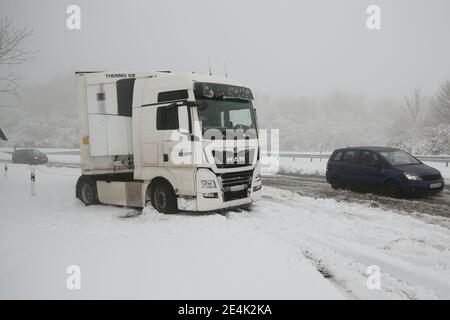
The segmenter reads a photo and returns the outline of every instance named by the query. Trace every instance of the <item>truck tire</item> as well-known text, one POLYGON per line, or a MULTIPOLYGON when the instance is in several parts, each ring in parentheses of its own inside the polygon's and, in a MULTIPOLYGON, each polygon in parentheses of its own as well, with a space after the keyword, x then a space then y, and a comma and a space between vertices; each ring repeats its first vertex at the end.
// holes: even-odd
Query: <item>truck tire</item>
POLYGON ((160 182, 151 188, 151 201, 152 205, 158 212, 166 214, 174 214, 178 212, 177 201, 176 195, 171 187, 168 183, 164 182, 160 182))
POLYGON ((90 205, 97 204, 99 203, 98 198, 98 194, 95 180, 92 178, 87 176, 83 176, 81 177, 80 177, 77 183, 77 196, 86 206, 90 205))

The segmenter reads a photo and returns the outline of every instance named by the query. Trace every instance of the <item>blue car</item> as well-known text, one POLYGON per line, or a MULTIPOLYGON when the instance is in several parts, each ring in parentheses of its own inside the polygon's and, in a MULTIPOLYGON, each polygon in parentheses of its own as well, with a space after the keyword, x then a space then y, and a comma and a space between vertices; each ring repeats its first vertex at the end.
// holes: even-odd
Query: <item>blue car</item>
POLYGON ((333 152, 327 164, 326 178, 333 188, 337 189, 349 187, 362 187, 374 189, 380 189, 392 196, 399 196, 410 193, 437 193, 442 191, 444 187, 444 181, 439 171, 422 163, 422 162, 406 152, 398 149, 386 147, 358 147, 356 148, 348 148, 338 149, 333 152))

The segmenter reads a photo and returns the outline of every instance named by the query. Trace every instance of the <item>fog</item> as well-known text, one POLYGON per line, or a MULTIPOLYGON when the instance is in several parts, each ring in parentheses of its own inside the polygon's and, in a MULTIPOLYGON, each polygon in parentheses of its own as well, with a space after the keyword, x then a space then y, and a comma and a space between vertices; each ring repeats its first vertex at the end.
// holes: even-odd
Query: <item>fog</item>
POLYGON ((214 73, 223 74, 226 60, 230 76, 241 79, 257 91, 278 94, 314 93, 341 90, 385 95, 402 93, 413 87, 420 86, 429 91, 450 74, 450 16, 450 2, 445 0, 366 1, 362 0, 256 1, 210 1, 202 0, 180 1, 138 1, 61 1, 1 0, 0 15, 12 17, 17 26, 33 27, 34 35, 28 45, 39 54, 35 61, 21 67, 28 83, 49 81, 53 77, 79 70, 165 70, 207 72, 209 58, 214 73), (80 5, 82 19, 81 30, 67 30, 65 23, 67 18, 66 9, 69 4, 80 5), (372 3, 381 7, 381 30, 371 31, 366 28, 366 9, 372 3))
MULTIPOLYGON (((235 0, 221 1, 192 0, 188 1, 140 1, 136 0, 122 1, 0 0, 0 16, 11 18, 15 26, 33 28, 33 34, 26 46, 37 53, 34 61, 13 67, 22 77, 21 83, 24 97, 23 108, 33 108, 25 104, 35 99, 26 97, 28 90, 47 85, 42 94, 50 94, 52 90, 48 85, 70 77, 76 70, 120 70, 147 71, 160 70, 208 72, 208 60, 214 74, 224 75, 226 62, 229 76, 243 81, 261 98, 266 97, 265 107, 275 110, 264 110, 264 114, 276 113, 297 108, 294 102, 297 98, 326 99, 337 92, 356 96, 366 109, 373 108, 373 114, 380 108, 384 110, 378 121, 392 121, 393 107, 414 88, 421 88, 424 95, 434 95, 442 82, 450 77, 450 2, 446 0, 403 0, 389 1, 381 0, 239 1, 235 0), (81 30, 66 29, 66 7, 75 3, 81 7, 81 30), (369 30, 366 26, 367 16, 366 9, 371 3, 381 7, 381 30, 369 30), (293 103, 287 108, 278 109, 276 103, 289 100, 293 103)), ((60 102, 47 108, 62 107, 60 102)), ((378 136, 380 132, 373 132, 371 136, 378 136)))

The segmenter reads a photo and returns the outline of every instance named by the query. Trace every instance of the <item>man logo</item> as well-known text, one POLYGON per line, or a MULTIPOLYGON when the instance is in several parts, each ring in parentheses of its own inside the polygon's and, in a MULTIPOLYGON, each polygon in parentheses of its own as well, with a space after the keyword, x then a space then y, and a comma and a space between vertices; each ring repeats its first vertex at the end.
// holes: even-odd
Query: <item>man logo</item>
POLYGON ((241 156, 242 157, 237 157, 238 156, 234 157, 227 157, 226 159, 227 163, 243 163, 245 160, 245 158, 241 156))

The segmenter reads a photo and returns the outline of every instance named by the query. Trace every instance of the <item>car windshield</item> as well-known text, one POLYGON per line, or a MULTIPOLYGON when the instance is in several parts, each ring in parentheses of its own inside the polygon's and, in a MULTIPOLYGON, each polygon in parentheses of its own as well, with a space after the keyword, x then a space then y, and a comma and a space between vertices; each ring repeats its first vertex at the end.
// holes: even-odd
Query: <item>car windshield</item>
POLYGON ((380 154, 386 158, 392 165, 396 166, 405 165, 420 164, 420 161, 419 161, 409 154, 403 151, 399 150, 394 150, 396 151, 388 151, 380 152, 380 154))
POLYGON ((227 130, 243 130, 244 132, 250 129, 256 130, 255 117, 252 102, 248 100, 232 99, 221 99, 197 98, 197 103, 199 104, 198 113, 199 119, 201 123, 203 136, 208 129, 217 129, 223 133, 227 130))

